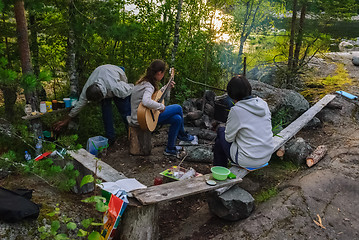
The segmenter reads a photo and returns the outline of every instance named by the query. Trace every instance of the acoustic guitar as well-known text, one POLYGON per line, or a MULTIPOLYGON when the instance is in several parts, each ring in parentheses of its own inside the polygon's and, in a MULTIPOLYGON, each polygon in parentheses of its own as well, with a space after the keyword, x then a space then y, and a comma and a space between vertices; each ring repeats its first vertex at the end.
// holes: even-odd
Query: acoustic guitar
MULTIPOLYGON (((139 123, 141 129, 147 131, 154 131, 157 125, 160 112, 160 110, 150 109, 144 106, 143 107, 142 101, 139 105, 137 112, 137 119, 139 123)), ((170 71, 171 76, 168 82, 163 90, 159 90, 154 93, 151 98, 156 102, 164 104, 164 99, 168 93, 169 92, 171 83, 174 79, 174 72, 175 74, 174 68, 171 68, 170 71)))

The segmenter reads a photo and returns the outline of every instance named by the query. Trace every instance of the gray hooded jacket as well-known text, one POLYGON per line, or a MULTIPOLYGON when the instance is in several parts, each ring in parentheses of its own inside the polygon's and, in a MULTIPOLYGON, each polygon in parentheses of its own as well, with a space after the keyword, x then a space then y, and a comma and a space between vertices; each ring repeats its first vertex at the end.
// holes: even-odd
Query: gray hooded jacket
POLYGON ((267 103, 259 97, 238 101, 230 110, 226 125, 225 134, 226 141, 232 143, 230 150, 231 158, 241 166, 244 167, 257 167, 261 166, 269 161, 273 152, 272 132, 271 119, 271 115, 267 103))
POLYGON ((133 84, 128 84, 128 81, 124 71, 120 67, 113 65, 108 64, 106 65, 102 65, 96 68, 92 73, 88 79, 82 90, 79 100, 69 114, 70 118, 76 116, 80 111, 87 103, 88 101, 86 97, 86 91, 89 86, 95 83, 97 83, 100 88, 102 93, 105 98, 110 98, 114 97, 125 98, 131 95, 133 84))

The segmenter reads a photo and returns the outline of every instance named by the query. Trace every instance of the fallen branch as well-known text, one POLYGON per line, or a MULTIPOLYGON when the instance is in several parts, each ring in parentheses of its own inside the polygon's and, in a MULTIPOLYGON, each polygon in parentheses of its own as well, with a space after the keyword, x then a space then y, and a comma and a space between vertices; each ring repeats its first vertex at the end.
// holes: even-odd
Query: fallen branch
POLYGON ((284 145, 282 146, 277 150, 276 155, 281 158, 284 156, 285 152, 285 146, 284 145))
POLYGON ((317 214, 318 220, 319 221, 317 221, 313 219, 313 222, 318 226, 324 229, 327 229, 323 226, 321 216, 320 218, 319 214, 317 214))
POLYGON ((313 165, 317 163, 323 158, 327 151, 327 147, 324 145, 319 145, 306 159, 306 163, 308 167, 312 167, 313 165))

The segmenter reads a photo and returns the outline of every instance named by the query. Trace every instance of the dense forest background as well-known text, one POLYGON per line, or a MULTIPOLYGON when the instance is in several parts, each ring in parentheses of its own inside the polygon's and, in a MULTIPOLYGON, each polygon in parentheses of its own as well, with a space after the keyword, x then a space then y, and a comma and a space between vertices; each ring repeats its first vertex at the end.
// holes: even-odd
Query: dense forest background
MULTIPOLYGON (((352 17, 358 15, 357 0, 334 1, 330 0, 292 0, 288 1, 272 0, 125 0, 0 0, 0 63, 1 115, 16 126, 23 135, 29 123, 21 119, 25 102, 31 103, 34 109, 38 109, 39 101, 78 96, 89 75, 98 65, 109 64, 124 66, 129 82, 135 83, 144 72, 149 63, 154 59, 162 59, 177 69, 176 86, 171 95, 171 102, 180 103, 187 98, 201 96, 206 88, 189 80, 224 89, 228 80, 235 74, 244 73, 244 57, 246 57, 246 71, 259 66, 274 65, 278 67, 276 87, 299 89, 304 87, 300 75, 305 73, 305 66, 312 56, 333 50, 341 39, 357 38, 359 25, 352 17)), ((90 104, 79 117, 77 132, 80 144, 84 144, 89 136, 102 135, 101 112, 99 106, 90 104)), ((43 130, 50 130, 52 124, 63 116, 54 115, 42 119, 43 130)), ((1 138, 2 153, 12 149, 7 138, 1 138)), ((123 126, 116 130, 120 135, 125 133, 123 126)), ((123 124, 118 120, 117 125, 123 124)), ((31 130, 28 137, 32 136, 31 130)))

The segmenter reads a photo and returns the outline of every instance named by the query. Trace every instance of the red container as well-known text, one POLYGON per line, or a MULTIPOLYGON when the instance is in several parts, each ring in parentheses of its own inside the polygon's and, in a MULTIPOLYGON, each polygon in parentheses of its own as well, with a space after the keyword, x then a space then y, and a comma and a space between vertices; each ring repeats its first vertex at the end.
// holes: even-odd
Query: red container
POLYGON ((163 183, 163 178, 161 177, 156 177, 154 180, 154 185, 159 185, 163 183))

